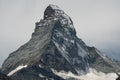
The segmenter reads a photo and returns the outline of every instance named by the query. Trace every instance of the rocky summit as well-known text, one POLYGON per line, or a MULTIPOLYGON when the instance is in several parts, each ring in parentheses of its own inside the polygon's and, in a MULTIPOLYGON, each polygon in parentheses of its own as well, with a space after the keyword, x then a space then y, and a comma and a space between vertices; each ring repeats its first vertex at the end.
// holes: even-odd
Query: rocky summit
MULTIPOLYGON (((118 62, 113 61, 109 58, 108 57, 103 55, 99 50, 94 47, 90 47, 85 44, 81 39, 76 36, 76 32, 73 23, 72 19, 63 11, 57 6, 55 5, 49 5, 44 12, 44 17, 38 22, 36 22, 36 25, 34 33, 33 33, 31 38, 27 43, 23 45, 17 50, 9 55, 9 56, 4 62, 2 66, 2 73, 6 74, 13 79, 18 80, 82 80, 80 79, 76 79, 75 75, 76 76, 81 76, 90 73, 91 69, 96 71, 97 72, 101 72, 106 74, 109 73, 119 72, 120 70, 120 63, 118 62), (64 76, 69 73, 75 76, 64 76)), ((89 80, 87 79, 81 79, 84 80, 89 80)))

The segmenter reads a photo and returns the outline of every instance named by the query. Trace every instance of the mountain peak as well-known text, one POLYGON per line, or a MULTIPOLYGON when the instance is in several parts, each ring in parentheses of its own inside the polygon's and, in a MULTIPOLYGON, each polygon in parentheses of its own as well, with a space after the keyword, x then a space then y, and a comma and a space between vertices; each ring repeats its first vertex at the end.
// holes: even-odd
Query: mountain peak
MULTIPOLYGON (((18 80, 44 80, 49 79, 58 80, 62 80, 64 79, 63 75, 62 77, 58 74, 57 73, 62 71, 66 73, 69 72, 74 73, 72 74, 81 75, 86 74, 91 70, 89 69, 94 69, 101 72, 108 73, 113 72, 116 70, 120 71, 120 64, 117 63, 110 60, 105 56, 101 55, 102 53, 98 50, 97 49, 92 47, 88 47, 83 41, 76 36, 76 32, 72 21, 70 17, 56 5, 49 5, 46 9, 44 13, 44 19, 43 19, 36 23, 36 27, 31 39, 17 50, 9 55, 9 56, 4 62, 2 66, 1 72, 6 74, 12 78, 18 80)), ((65 78, 65 80, 69 80, 71 79, 65 78)), ((77 79, 72 79, 75 80, 77 79)))
POLYGON ((47 7, 50 7, 55 10, 61 10, 59 7, 59 6, 51 4, 47 7))
POLYGON ((44 19, 49 18, 47 17, 52 17, 56 15, 59 15, 64 13, 64 11, 63 11, 56 5, 50 4, 46 9, 44 12, 44 19))

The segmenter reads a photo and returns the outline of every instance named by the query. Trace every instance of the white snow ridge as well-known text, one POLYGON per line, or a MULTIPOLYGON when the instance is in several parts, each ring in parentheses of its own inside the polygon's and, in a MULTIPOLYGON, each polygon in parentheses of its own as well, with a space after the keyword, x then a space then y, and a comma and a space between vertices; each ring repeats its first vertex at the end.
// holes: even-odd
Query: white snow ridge
POLYGON ((71 76, 71 78, 75 78, 75 80, 116 80, 116 79, 118 76, 114 73, 110 73, 106 74, 102 72, 98 72, 94 69, 90 69, 90 72, 85 75, 78 76, 71 73, 72 72, 68 72, 68 73, 63 71, 59 72, 58 72, 53 69, 52 68, 53 73, 65 79, 69 79, 71 76))
POLYGON ((7 74, 9 76, 13 75, 13 74, 22 69, 27 67, 27 65, 23 65, 25 66, 22 65, 20 66, 18 66, 18 67, 7 74))

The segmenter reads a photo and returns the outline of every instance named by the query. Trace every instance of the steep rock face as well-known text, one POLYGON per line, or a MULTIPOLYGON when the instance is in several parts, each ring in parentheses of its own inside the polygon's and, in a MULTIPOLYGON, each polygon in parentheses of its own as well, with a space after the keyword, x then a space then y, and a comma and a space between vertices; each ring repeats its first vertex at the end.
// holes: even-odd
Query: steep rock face
POLYGON ((94 68, 99 71, 105 72, 107 73, 112 72, 117 68, 117 70, 120 70, 119 65, 116 65, 118 64, 114 62, 114 65, 118 67, 116 67, 111 66, 112 61, 106 57, 102 55, 95 48, 86 46, 86 44, 80 39, 76 36, 76 32, 74 28, 73 23, 70 17, 66 14, 57 6, 53 5, 49 5, 46 9, 44 13, 44 19, 43 19, 36 23, 36 27, 34 32, 32 35, 32 37, 29 42, 22 46, 16 51, 10 54, 8 58, 5 61, 2 66, 2 72, 6 74, 7 74, 13 78, 17 78, 17 80, 28 80, 29 77, 29 80, 37 80, 44 79, 42 80, 49 79, 61 80, 63 79, 53 73, 53 70, 60 71, 71 72, 75 74, 79 75, 83 74, 88 73, 90 68, 94 68), (104 66, 105 67, 104 69, 100 68, 104 66))
POLYGON ((119 62, 115 62, 111 60, 111 59, 106 56, 103 55, 99 50, 94 47, 88 47, 89 53, 90 53, 89 57, 90 57, 88 61, 89 61, 89 64, 90 66, 98 71, 100 71, 106 73, 112 72, 110 73, 115 72, 119 72, 120 70, 120 63, 119 62))

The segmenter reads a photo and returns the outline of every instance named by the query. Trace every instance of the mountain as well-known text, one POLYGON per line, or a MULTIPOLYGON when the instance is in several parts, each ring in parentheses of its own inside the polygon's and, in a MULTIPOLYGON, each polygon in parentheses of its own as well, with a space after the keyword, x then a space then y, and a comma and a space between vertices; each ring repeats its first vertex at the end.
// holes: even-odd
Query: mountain
POLYGON ((40 20, 40 21, 36 23, 36 27, 34 32, 32 35, 31 39, 17 50, 9 55, 9 56, 4 62, 2 66, 2 73, 6 74, 12 78, 12 79, 21 80, 69 80, 76 80, 76 77, 68 76, 67 74, 69 73, 77 76, 84 75, 90 73, 91 69, 96 71, 97 72, 101 72, 106 74, 108 73, 119 72, 120 70, 120 63, 118 62, 113 61, 109 58, 108 57, 103 55, 97 48, 87 46, 81 39, 76 36, 76 32, 71 18, 63 11, 57 6, 55 5, 49 5, 44 12, 44 18, 40 20))

